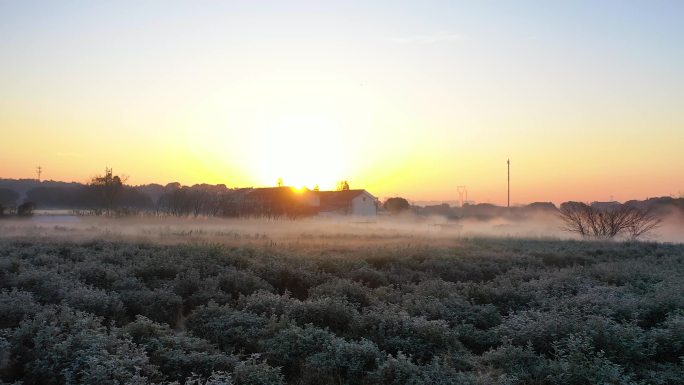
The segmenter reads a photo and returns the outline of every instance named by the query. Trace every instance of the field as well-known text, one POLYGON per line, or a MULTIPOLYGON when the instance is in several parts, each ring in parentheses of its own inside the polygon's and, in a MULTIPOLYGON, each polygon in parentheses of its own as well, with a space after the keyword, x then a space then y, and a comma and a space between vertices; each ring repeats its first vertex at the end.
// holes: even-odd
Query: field
MULTIPOLYGON (((0 378, 4 383, 31 384, 582 384, 680 384, 684 375, 684 245, 660 243, 586 242, 570 240, 443 236, 371 235, 303 232, 299 237, 286 239, 256 232, 212 233, 210 239, 169 227, 164 233, 154 230, 155 242, 118 233, 103 241, 104 235, 75 237, 71 228, 53 227, 49 236, 37 229, 32 236, 6 236, 0 239, 0 378), (173 238, 186 242, 159 242, 173 238)), ((5 224, 6 235, 17 228, 5 224)))

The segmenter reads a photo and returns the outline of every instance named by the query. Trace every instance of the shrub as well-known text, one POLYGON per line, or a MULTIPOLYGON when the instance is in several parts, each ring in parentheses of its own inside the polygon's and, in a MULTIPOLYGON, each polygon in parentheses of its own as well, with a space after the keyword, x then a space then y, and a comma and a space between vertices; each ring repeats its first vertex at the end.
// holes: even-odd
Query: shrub
POLYGON ((167 380, 181 381, 187 378, 193 378, 193 374, 197 374, 201 378, 208 378, 207 382, 212 379, 212 373, 216 374, 212 381, 218 381, 216 372, 223 372, 230 371, 234 368, 238 361, 235 357, 226 355, 222 353, 208 341, 181 333, 177 333, 170 329, 168 325, 156 323, 140 315, 135 321, 128 324, 122 330, 122 336, 130 336, 135 343, 144 347, 152 364, 157 365, 167 380))
POLYGON ((274 292, 274 288, 269 283, 258 277, 250 273, 236 270, 229 270, 219 274, 217 278, 217 285, 220 290, 231 295, 233 299, 237 299, 241 295, 248 295, 258 291, 274 292))
POLYGON ((14 289, 9 292, 5 290, 0 291, 0 329, 7 328, 14 328, 18 326, 23 319, 34 315, 41 310, 41 306, 33 300, 33 295, 27 292, 14 289))
POLYGON ((233 373, 234 381, 235 385, 284 385, 285 383, 284 379, 278 368, 272 367, 265 362, 258 360, 258 356, 251 356, 248 360, 238 363, 233 373))
POLYGON ((234 385, 231 374, 222 371, 218 371, 213 373, 207 378, 203 377, 197 374, 194 374, 188 378, 186 380, 183 384, 186 385, 234 385))
POLYGON ((600 384, 635 384, 630 375, 626 374, 620 366, 613 363, 604 356, 603 352, 594 350, 590 338, 582 335, 573 335, 554 344, 556 360, 550 362, 549 368, 550 374, 549 378, 552 383, 560 385, 600 384))
POLYGON ((302 326, 309 323, 323 328, 328 327, 334 332, 342 334, 351 332, 358 320, 359 315, 355 308, 345 300, 337 298, 323 297, 293 303, 289 308, 287 314, 290 319, 302 326))
POLYGON ((258 351, 258 339, 265 335, 265 329, 268 319, 258 315, 234 309, 228 306, 220 306, 212 302, 205 306, 195 309, 187 320, 187 328, 195 335, 218 345, 220 349, 226 352, 234 351, 238 352, 253 353, 258 351))
POLYGON ((357 308, 369 306, 373 300, 371 293, 367 288, 360 284, 346 279, 333 279, 309 289, 309 297, 312 298, 333 297, 343 299, 357 307, 357 308))
POLYGON ((32 320, 24 320, 14 332, 11 338, 13 356, 22 365, 23 379, 26 384, 53 384, 72 383, 95 384, 113 384, 130 383, 132 379, 157 378, 159 374, 155 367, 151 365, 144 350, 125 338, 118 338, 116 329, 109 330, 101 325, 101 320, 89 314, 63 307, 49 308, 39 313, 32 320))
POLYGON ((310 384, 326 383, 331 384, 362 384, 365 378, 371 375, 376 369, 383 356, 378 348, 373 342, 363 339, 357 342, 349 341, 340 338, 336 338, 325 346, 325 350, 311 356, 306 360, 304 374, 304 382, 310 384))
POLYGON ((125 311, 124 306, 117 293, 108 293, 103 290, 80 286, 73 289, 68 292, 65 297, 64 302, 73 308, 106 318, 108 320, 115 320, 121 322, 125 321, 125 311))
POLYGON ((281 294, 288 292, 297 299, 306 299, 310 288, 317 285, 322 281, 321 277, 317 274, 300 267, 292 267, 292 265, 297 265, 302 263, 290 264, 286 261, 278 260, 274 260, 267 263, 261 264, 252 268, 258 276, 267 282, 281 294))
POLYGON ((394 355, 402 352, 413 357, 419 362, 430 361, 434 355, 460 352, 462 348, 455 334, 444 320, 427 320, 422 317, 412 317, 399 309, 370 307, 362 315, 359 331, 377 344, 383 350, 394 355))
POLYGON ((263 341, 261 345, 264 351, 268 352, 267 357, 272 364, 282 367, 285 375, 290 379, 294 379, 299 378, 302 374, 301 369, 308 358, 317 353, 319 353, 335 339, 335 335, 326 330, 321 329, 309 324, 304 327, 295 326, 293 325, 280 331, 276 334, 268 339, 263 341))
POLYGON ((133 319, 138 315, 143 315, 157 322, 162 322, 174 327, 180 318, 183 303, 182 298, 175 294, 162 289, 149 290, 149 289, 142 288, 137 290, 124 290, 119 293, 120 297, 126 308, 126 312, 129 318, 133 319))
POLYGON ((279 249, 275 247, 169 246, 98 241, 79 243, 0 239, 0 383, 47 384, 85 383, 168 384, 288 383, 297 384, 540 384, 632 383, 662 385, 678 384, 684 376, 684 285, 684 246, 650 243, 618 243, 507 239, 461 239, 457 246, 388 246, 363 248, 279 249))
POLYGON ((248 312, 268 317, 276 315, 279 316, 288 313, 291 307, 295 305, 298 301, 291 298, 288 291, 281 295, 263 291, 259 291, 247 296, 242 296, 238 298, 237 308, 248 312))

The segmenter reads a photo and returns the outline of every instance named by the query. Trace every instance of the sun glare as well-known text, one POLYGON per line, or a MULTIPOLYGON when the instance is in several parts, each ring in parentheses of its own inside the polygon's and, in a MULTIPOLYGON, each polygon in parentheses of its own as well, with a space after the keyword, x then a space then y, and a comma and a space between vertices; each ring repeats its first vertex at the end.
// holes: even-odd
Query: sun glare
POLYGON ((263 127, 259 157, 255 162, 259 182, 265 185, 274 185, 278 179, 282 179, 284 185, 291 186, 313 188, 316 184, 322 188, 332 188, 338 180, 345 178, 349 171, 348 166, 347 145, 342 134, 342 128, 330 119, 314 115, 296 115, 275 121, 269 126, 263 127))

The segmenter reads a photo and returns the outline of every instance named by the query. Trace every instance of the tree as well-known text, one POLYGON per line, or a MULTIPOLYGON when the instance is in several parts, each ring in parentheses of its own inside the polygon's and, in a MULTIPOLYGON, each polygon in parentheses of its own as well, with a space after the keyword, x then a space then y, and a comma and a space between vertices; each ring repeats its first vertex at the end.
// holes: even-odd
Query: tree
POLYGON ((660 226, 662 221, 651 210, 623 204, 614 207, 602 208, 592 206, 579 202, 566 202, 561 205, 559 215, 564 224, 564 229, 578 234, 584 238, 605 239, 612 239, 621 234, 634 240, 660 226))
POLYGON ((384 203, 383 208, 393 214, 398 214, 407 210, 410 208, 410 204, 406 199, 399 197, 388 198, 384 203))
POLYGON ((15 191, 11 189, 7 188, 0 188, 0 205, 9 206, 14 206, 19 197, 19 194, 15 191))
POLYGON ((662 224, 662 219, 655 215, 651 209, 642 210, 631 208, 627 225, 625 230, 630 239, 635 240, 641 236, 648 233, 657 228, 662 224))
POLYGON ((104 176, 99 176, 92 178, 90 185, 93 188, 98 192, 98 197, 101 205, 109 212, 114 208, 117 203, 123 189, 123 186, 126 179, 115 175, 113 175, 112 169, 107 168, 104 176))
POLYGON ((17 207, 17 216, 25 217, 32 216, 35 208, 35 204, 31 202, 25 202, 23 203, 17 207))
POLYGON ((346 191, 350 190, 349 184, 347 180, 342 180, 343 181, 339 181, 337 184, 336 190, 339 191, 346 191))

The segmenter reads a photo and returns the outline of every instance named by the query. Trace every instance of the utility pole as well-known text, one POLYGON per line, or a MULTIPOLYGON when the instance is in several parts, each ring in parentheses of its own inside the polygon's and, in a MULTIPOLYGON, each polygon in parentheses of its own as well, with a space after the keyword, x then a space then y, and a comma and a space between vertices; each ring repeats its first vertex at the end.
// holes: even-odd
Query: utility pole
POLYGON ((507 183, 507 208, 510 208, 510 159, 507 159, 507 177, 508 175, 507 183))
POLYGON ((36 168, 37 172, 38 179, 39 183, 41 180, 42 168, 40 165, 36 168))

